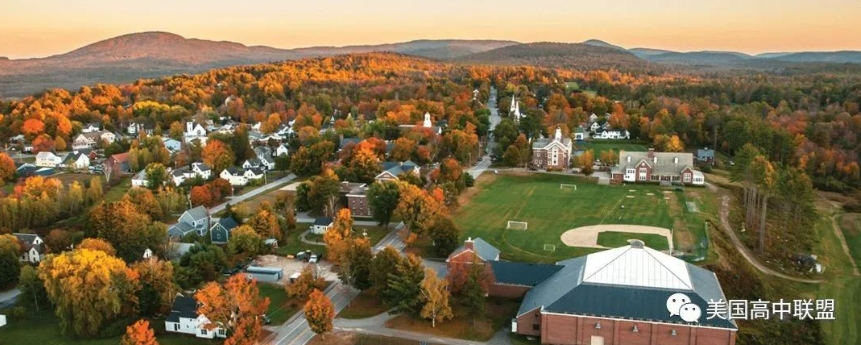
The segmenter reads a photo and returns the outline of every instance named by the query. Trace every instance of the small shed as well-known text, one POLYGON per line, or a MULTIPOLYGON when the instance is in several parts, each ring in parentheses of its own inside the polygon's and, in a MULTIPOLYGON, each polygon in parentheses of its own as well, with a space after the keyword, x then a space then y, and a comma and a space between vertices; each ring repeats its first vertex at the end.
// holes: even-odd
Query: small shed
POLYGON ((249 279, 254 278, 259 282, 263 282, 274 283, 279 281, 283 276, 283 268, 268 267, 250 266, 245 271, 249 279))

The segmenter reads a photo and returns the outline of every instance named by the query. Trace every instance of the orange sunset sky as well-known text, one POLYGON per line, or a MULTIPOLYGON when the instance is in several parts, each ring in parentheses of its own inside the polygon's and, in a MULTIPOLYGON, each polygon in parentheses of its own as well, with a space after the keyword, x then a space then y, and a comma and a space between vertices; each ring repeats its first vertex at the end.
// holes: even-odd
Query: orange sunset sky
POLYGON ((504 39, 526 42, 542 41, 575 42, 596 38, 628 48, 645 47, 684 51, 705 50, 731 50, 752 53, 811 50, 861 50, 861 0, 734 0, 712 1, 684 0, 614 0, 602 1, 546 0, 517 1, 509 0, 440 0, 419 2, 376 0, 311 0, 176 1, 2 0, 0 7, 0 55, 12 58, 42 57, 66 52, 96 41, 128 33, 146 31, 167 31, 191 38, 234 41, 249 45, 265 45, 282 48, 328 45, 378 44, 421 39, 457 38, 468 39, 504 39))

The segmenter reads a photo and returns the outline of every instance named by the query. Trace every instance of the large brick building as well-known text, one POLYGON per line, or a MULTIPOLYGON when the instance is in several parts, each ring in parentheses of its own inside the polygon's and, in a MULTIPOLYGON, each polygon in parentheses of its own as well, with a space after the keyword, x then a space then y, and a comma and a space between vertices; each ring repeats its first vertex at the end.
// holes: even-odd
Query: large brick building
POLYGON ((664 183, 679 183, 697 185, 704 185, 704 176, 701 172, 694 169, 694 158, 692 153, 676 152, 656 152, 651 148, 647 151, 641 151, 637 152, 620 150, 619 155, 619 165, 611 169, 611 181, 616 184, 641 182, 664 183))
POLYGON ((553 138, 541 139, 535 140, 532 145, 533 152, 532 161, 532 165, 537 168, 544 169, 568 169, 573 146, 571 138, 563 137, 561 128, 557 128, 553 138))
POLYGON ((523 335, 541 337, 541 344, 582 345, 735 345, 737 326, 731 321, 718 318, 708 319, 706 313, 709 300, 727 300, 714 273, 690 264, 666 254, 646 247, 638 240, 629 245, 551 264, 532 264, 498 261, 499 250, 479 239, 470 239, 448 258, 449 271, 457 264, 476 263, 487 265, 493 272, 489 295, 512 298, 523 297, 523 301, 511 325, 512 332, 523 335), (703 313, 696 323, 685 322, 679 315, 671 316, 667 307, 668 298, 677 293, 685 294, 703 313))

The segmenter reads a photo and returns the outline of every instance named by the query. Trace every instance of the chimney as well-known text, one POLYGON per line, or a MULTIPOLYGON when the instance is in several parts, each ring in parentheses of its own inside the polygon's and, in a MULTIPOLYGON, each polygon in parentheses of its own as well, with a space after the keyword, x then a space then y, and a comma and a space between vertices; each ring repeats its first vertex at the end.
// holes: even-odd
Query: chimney
POLYGON ((469 250, 474 251, 474 242, 472 238, 470 236, 465 242, 464 247, 469 250))
POLYGON ((677 166, 678 162, 678 157, 674 157, 674 164, 676 164, 677 166))
POLYGON ((648 151, 648 158, 654 158, 654 148, 649 148, 648 151))
POLYGON ((557 140, 561 140, 562 138, 562 132, 561 127, 557 127, 555 133, 555 139, 557 140))
POLYGON ((627 162, 630 163, 631 161, 631 157, 629 154, 627 157, 627 162))

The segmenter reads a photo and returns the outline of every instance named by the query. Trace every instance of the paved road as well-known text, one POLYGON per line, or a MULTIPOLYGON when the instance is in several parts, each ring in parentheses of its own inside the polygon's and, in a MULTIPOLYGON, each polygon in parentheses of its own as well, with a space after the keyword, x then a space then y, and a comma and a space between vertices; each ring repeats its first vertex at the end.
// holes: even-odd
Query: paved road
POLYGON ((19 289, 15 288, 7 291, 0 292, 0 309, 13 306, 21 293, 19 289))
MULTIPOLYGON (((492 132, 501 120, 496 104, 497 92, 495 87, 491 87, 489 99, 487 103, 487 107, 490 111, 491 114, 489 118, 490 122, 490 131, 492 132)), ((482 173, 488 169, 491 163, 488 155, 486 155, 482 161, 476 166, 467 171, 475 178, 478 178, 482 173)), ((492 134, 488 136, 487 148, 486 146, 487 151, 492 153, 495 145, 495 138, 492 134)))
MULTIPOLYGON (((732 243, 738 250, 741 255, 753 266, 762 273, 772 276, 788 280, 804 283, 820 284, 824 282, 821 280, 817 280, 798 278, 787 275, 773 270, 760 263, 750 250, 742 243, 730 225, 729 218, 730 196, 725 194, 721 196, 721 207, 719 212, 719 216, 722 230, 728 235, 732 243)), ((718 191, 717 187, 707 182, 707 187, 714 191, 718 191)))
MULTIPOLYGON (((263 342, 267 344, 282 345, 302 345, 306 344, 316 335, 310 328, 302 313, 299 312, 292 318, 282 325, 273 330, 273 334, 263 342)), ((336 314, 348 306, 351 301, 358 295, 358 291, 350 287, 344 285, 339 281, 335 281, 325 292, 334 305, 336 314)))
POLYGON ((254 197, 271 189, 279 185, 288 183, 295 179, 297 176, 291 173, 287 176, 277 180, 268 183, 253 190, 238 196, 233 197, 229 197, 228 200, 223 203, 210 208, 210 213, 213 214, 221 211, 225 208, 228 203, 235 205, 241 202, 254 197))

